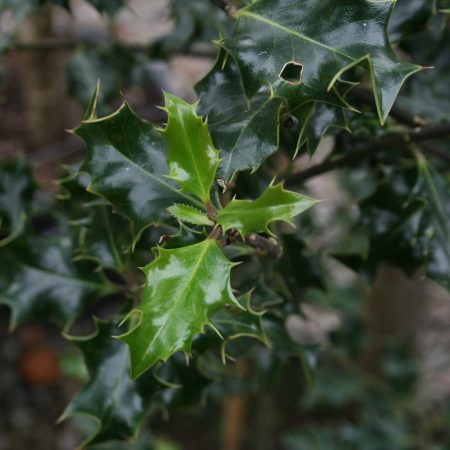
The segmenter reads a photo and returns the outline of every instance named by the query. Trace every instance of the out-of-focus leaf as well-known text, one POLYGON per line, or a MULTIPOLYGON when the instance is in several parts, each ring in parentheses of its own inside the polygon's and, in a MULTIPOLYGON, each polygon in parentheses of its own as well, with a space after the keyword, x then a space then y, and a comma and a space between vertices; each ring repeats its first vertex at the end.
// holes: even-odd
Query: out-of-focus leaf
POLYGON ((108 268, 122 271, 127 264, 130 254, 132 238, 130 225, 122 216, 112 213, 109 203, 86 191, 88 180, 86 176, 72 174, 59 181, 60 191, 59 196, 58 211, 62 210, 67 216, 74 231, 78 233, 75 252, 75 258, 79 260, 94 260, 100 268, 108 268))
POLYGON ((197 204, 202 208, 202 203, 179 191, 167 177, 166 146, 163 137, 148 123, 142 120, 135 114, 126 102, 115 113, 100 119, 95 118, 93 101, 93 113, 74 132, 86 142, 88 152, 87 157, 80 169, 91 177, 88 190, 105 198, 112 204, 115 210, 131 221, 135 243, 145 228, 152 224, 163 221, 170 217, 167 208, 176 202, 197 204))
POLYGON ((259 312, 263 311, 273 306, 283 303, 283 298, 267 286, 262 276, 261 275, 253 288, 252 293, 250 299, 250 304, 249 309, 254 311, 259 312))
POLYGON ((139 307, 129 314, 137 317, 137 322, 130 331, 119 338, 130 346, 132 366, 132 377, 136 378, 160 360, 165 361, 177 351, 190 352, 192 341, 197 334, 202 333, 206 325, 211 325, 210 317, 214 311, 227 304, 238 304, 231 290, 230 283, 230 272, 233 264, 226 259, 215 240, 207 239, 201 243, 172 250, 158 248, 158 257, 144 269, 147 278, 142 301, 139 307))
POLYGON ((424 199, 427 203, 427 208, 421 218, 419 230, 416 239, 423 245, 425 265, 428 276, 441 284, 450 290, 450 185, 449 181, 436 171, 432 167, 421 154, 418 154, 419 176, 412 195, 424 199))
POLYGON ((323 277, 324 276, 319 254, 311 254, 304 241, 298 236, 294 234, 283 234, 281 240, 283 248, 283 255, 277 265, 280 275, 284 280, 292 295, 296 298, 311 287, 323 290, 325 289, 323 277))
POLYGON ((175 22, 174 30, 168 35, 161 38, 153 44, 153 50, 156 55, 167 56, 175 52, 181 52, 187 49, 191 44, 200 43, 210 43, 221 36, 227 35, 231 32, 233 25, 224 12, 218 8, 210 0, 171 0, 171 15, 175 22))
POLYGON ((0 247, 9 243, 19 236, 23 230, 26 222, 26 218, 30 208, 33 195, 35 188, 35 183, 31 173, 31 169, 23 157, 12 161, 4 161, 0 163, 0 247))
POLYGON ((390 1, 375 2, 368 0, 326 0, 319 2, 312 0, 260 0, 237 11, 236 29, 232 37, 223 39, 221 44, 237 62, 248 98, 254 96, 264 84, 275 84, 283 81, 295 86, 312 101, 323 100, 326 93, 333 94, 331 89, 343 73, 357 65, 368 64, 373 85, 379 119, 383 124, 404 80, 419 70, 419 66, 398 62, 388 40, 386 28, 394 3, 390 1))
POLYGON ((294 357, 300 358, 301 359, 305 357, 306 352, 306 348, 292 339, 288 332, 283 318, 267 314, 263 319, 263 326, 269 343, 270 351, 278 358, 284 359, 294 357))
POLYGON ((68 93, 82 104, 88 103, 91 95, 92 89, 100 78, 102 86, 99 99, 100 107, 104 110, 106 105, 117 98, 118 94, 129 86, 141 84, 144 80, 146 68, 145 69, 146 58, 142 55, 124 48, 115 46, 100 46, 93 48, 79 48, 70 59, 67 66, 68 80, 68 93))
POLYGON ((426 119, 435 122, 446 121, 450 121, 450 94, 447 86, 447 82, 450 76, 450 62, 448 56, 450 49, 450 30, 447 26, 439 33, 440 22, 432 22, 433 30, 420 34, 413 40, 411 50, 413 54, 418 53, 418 57, 422 58, 426 63, 433 67, 410 80, 409 87, 399 99, 399 104, 403 107, 426 119), (430 43, 424 49, 420 48, 422 42, 430 43))
POLYGON ((392 41, 398 41, 408 36, 408 35, 420 32, 426 25, 436 8, 436 0, 396 0, 395 7, 392 16, 389 22, 388 31, 389 36, 392 41))
POLYGON ((67 336, 82 351, 90 377, 89 381, 67 406, 60 420, 65 419, 76 414, 87 415, 96 422, 97 428, 95 432, 82 446, 98 444, 106 441, 131 439, 137 435, 141 424, 156 393, 164 388, 150 372, 134 382, 130 377, 130 358, 127 346, 111 336, 119 331, 111 323, 96 321, 96 332, 91 336, 80 338, 67 336))
MULTIPOLYGON (((107 14, 112 16, 121 8, 126 4, 126 0, 87 0, 92 5, 99 11, 107 14)), ((54 1, 61 1, 65 2, 67 0, 51 0, 54 1)))
POLYGON ((425 267, 427 275, 439 282, 448 289, 450 285, 450 237, 449 226, 450 208, 449 204, 450 192, 449 183, 427 163, 423 157, 418 156, 418 166, 413 165, 405 168, 387 168, 382 172, 377 191, 361 203, 361 219, 358 227, 366 231, 369 244, 368 253, 360 256, 340 254, 338 258, 356 270, 360 270, 372 276, 381 261, 389 262, 404 270, 407 274, 411 274, 421 266, 425 267))
POLYGON ((313 199, 291 191, 286 191, 281 184, 275 186, 271 185, 257 200, 239 200, 233 199, 219 214, 217 218, 217 223, 221 225, 224 230, 235 229, 243 236, 251 232, 264 232, 271 233, 267 225, 274 221, 284 221, 290 223, 295 216, 303 212, 318 202, 313 199))
POLYGON ((238 300, 240 304, 248 309, 239 308, 235 305, 228 305, 214 314, 212 318, 213 323, 223 337, 222 350, 222 360, 225 361, 227 345, 229 342, 242 337, 247 337, 259 340, 259 341, 268 346, 267 340, 262 323, 262 313, 257 313, 252 311, 250 302, 252 293, 248 293, 238 300))
POLYGON ((165 105, 164 109, 168 115, 168 122, 166 127, 161 131, 168 143, 168 160, 169 172, 168 177, 175 181, 187 192, 195 195, 206 204, 210 197, 210 192, 219 162, 218 152, 212 143, 207 124, 196 113, 196 105, 191 105, 179 98, 165 92, 165 105))
POLYGON ((87 262, 73 262, 74 240, 70 234, 62 233, 65 235, 52 237, 27 236, 27 238, 18 239, 0 250, 0 258, 2 262, 2 270, 0 274, 0 302, 7 305, 11 311, 11 327, 15 327, 25 320, 37 318, 54 320, 67 327, 81 314, 86 306, 93 303, 103 296, 113 291, 113 287, 102 277, 101 273, 95 272, 93 265, 87 262))
MULTIPOLYGON (((0 54, 6 50, 8 50, 10 46, 14 44, 14 38, 16 33, 31 14, 39 12, 39 8, 45 7, 47 4, 60 6, 70 11, 70 0, 0 0, 0 15, 8 11, 12 14, 13 22, 9 25, 12 29, 9 34, 4 33, 0 26, 0 54)), ((103 12, 112 16, 124 5, 124 0, 88 0, 99 12, 103 12)))
POLYGON ((277 150, 279 141, 278 132, 280 110, 283 102, 281 98, 275 96, 266 89, 263 89, 249 101, 246 98, 239 71, 234 61, 221 51, 214 66, 207 76, 195 86, 200 99, 199 110, 200 114, 207 116, 209 129, 214 143, 220 151, 221 162, 218 172, 218 177, 222 179, 226 185, 230 182, 236 172, 246 170, 256 170, 265 159, 277 150))

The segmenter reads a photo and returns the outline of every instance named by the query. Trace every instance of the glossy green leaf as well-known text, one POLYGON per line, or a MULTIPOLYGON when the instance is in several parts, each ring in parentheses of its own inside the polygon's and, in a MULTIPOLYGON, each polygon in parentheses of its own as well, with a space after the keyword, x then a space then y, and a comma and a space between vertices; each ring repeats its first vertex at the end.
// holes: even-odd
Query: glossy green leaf
POLYGON ((211 189, 219 162, 219 152, 214 148, 206 122, 196 114, 196 104, 192 105, 173 95, 165 93, 165 105, 164 109, 168 115, 168 124, 162 132, 168 143, 168 155, 169 177, 178 183, 182 189, 195 195, 205 203, 209 200, 211 189))
POLYGON ((93 445, 112 440, 123 440, 135 438, 149 407, 157 392, 163 388, 150 372, 134 382, 130 377, 130 358, 127 346, 111 336, 119 330, 110 323, 96 321, 96 332, 91 336, 80 338, 68 335, 68 339, 72 342, 82 351, 90 378, 88 382, 72 400, 66 408, 60 420, 79 414, 86 415, 95 421, 97 430, 81 447, 93 445))
POLYGON ((205 325, 210 325, 210 314, 226 304, 237 303, 230 286, 230 272, 233 264, 227 260, 214 240, 207 239, 200 243, 172 250, 158 248, 158 257, 144 269, 147 278, 142 301, 139 307, 130 313, 132 317, 137 316, 137 324, 128 332, 119 338, 130 346, 132 366, 132 375, 135 379, 159 360, 166 361, 171 355, 178 351, 189 353, 193 338, 204 330, 205 325))
POLYGON ((305 146, 307 153, 312 156, 317 148, 321 139, 327 132, 331 128, 339 128, 349 131, 346 117, 343 108, 333 105, 321 102, 310 102, 293 112, 299 123, 299 135, 297 143, 296 154, 302 146, 305 146))
POLYGON ((170 216, 166 208, 177 202, 197 203, 190 196, 179 191, 175 185, 167 178, 166 145, 162 136, 148 123, 140 119, 132 110, 126 102, 116 112, 108 116, 98 119, 93 115, 82 123, 74 132, 86 142, 88 152, 87 157, 80 169, 88 174, 91 180, 88 190, 105 198, 113 205, 115 210, 130 220, 132 225, 134 240, 138 239, 143 229, 154 223, 166 220, 170 216))
POLYGON ((209 219, 205 213, 191 206, 182 204, 176 204, 168 208, 168 210, 173 216, 179 220, 187 222, 196 225, 207 225, 212 226, 214 223, 209 219))
POLYGON ((419 70, 419 66, 398 62, 387 38, 386 27, 395 2, 391 1, 353 0, 325 0, 318 2, 314 0, 260 0, 238 11, 236 30, 232 37, 221 41, 221 45, 231 54, 238 64, 247 95, 252 98, 264 84, 283 83, 297 85, 297 89, 307 94, 311 101, 324 99, 325 93, 330 93, 337 80, 349 69, 358 65, 368 64, 380 122, 384 122, 405 79, 419 70))
POLYGON ((277 150, 279 141, 279 117, 283 100, 275 96, 267 89, 263 89, 249 101, 246 97, 238 68, 232 59, 227 57, 226 53, 222 49, 214 66, 207 76, 196 85, 196 90, 200 97, 199 110, 200 114, 207 116, 209 129, 214 143, 220 151, 221 161, 217 176, 223 180, 226 185, 230 182, 236 172, 246 170, 256 170, 263 161, 277 150))
POLYGON ((32 196, 35 190, 35 182, 32 176, 30 167, 24 159, 20 158, 12 161, 4 161, 0 163, 0 247, 9 243, 19 236, 24 229, 27 216, 31 207, 32 196))
POLYGON ((256 200, 239 200, 233 199, 219 214, 217 218, 217 223, 221 225, 224 230, 235 229, 244 236, 248 233, 264 232, 271 233, 268 227, 271 222, 276 221, 284 221, 290 223, 295 216, 303 212, 318 202, 313 199, 297 193, 285 190, 281 184, 269 186, 265 192, 256 200))
POLYGON ((41 237, 30 235, 26 238, 18 239, 0 250, 0 258, 2 262, 2 269, 0 273, 0 303, 6 304, 11 309, 11 327, 13 328, 25 320, 37 318, 54 320, 64 326, 68 326, 84 312, 85 307, 97 301, 103 296, 114 291, 112 285, 105 280, 100 273, 95 271, 93 265, 88 262, 77 262, 73 261, 75 247, 74 240, 69 234, 64 232, 64 236, 56 237, 41 237))

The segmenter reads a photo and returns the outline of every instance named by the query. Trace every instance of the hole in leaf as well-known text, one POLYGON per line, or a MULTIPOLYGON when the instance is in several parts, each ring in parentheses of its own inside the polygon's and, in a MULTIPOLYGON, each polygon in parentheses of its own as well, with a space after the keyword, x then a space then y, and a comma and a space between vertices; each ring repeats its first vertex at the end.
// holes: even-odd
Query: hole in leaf
POLYGON ((292 85, 299 85, 302 83, 303 69, 303 64, 294 61, 290 61, 284 65, 279 75, 279 77, 288 83, 292 85))

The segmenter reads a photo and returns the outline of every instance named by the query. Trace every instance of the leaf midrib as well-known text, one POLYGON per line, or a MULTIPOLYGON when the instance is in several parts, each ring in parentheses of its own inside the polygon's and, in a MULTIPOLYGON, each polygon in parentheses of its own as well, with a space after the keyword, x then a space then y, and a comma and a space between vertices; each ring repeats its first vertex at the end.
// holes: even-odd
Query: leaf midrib
POLYGON ((245 131, 249 128, 250 124, 254 121, 256 117, 275 97, 269 97, 254 113, 241 130, 235 142, 233 147, 227 156, 227 164, 224 172, 228 177, 231 166, 232 157, 238 146, 243 136, 245 131))
POLYGON ((102 127, 103 126, 98 126, 101 132, 105 139, 113 149, 134 167, 136 168, 154 181, 158 182, 167 189, 171 191, 202 207, 203 209, 203 204, 190 196, 179 190, 174 187, 168 183, 167 183, 162 179, 154 175, 146 170, 140 166, 135 162, 120 151, 111 141, 106 135, 102 127))
POLYGON ((268 25, 281 30, 288 34, 292 35, 328 50, 341 56, 354 61, 355 59, 349 55, 335 48, 314 39, 304 34, 298 32, 286 27, 279 23, 255 13, 249 11, 244 8, 237 13, 237 17, 246 16, 258 21, 265 23, 268 25))
POLYGON ((189 136, 186 129, 185 122, 182 117, 180 113, 179 108, 177 108, 177 115, 180 122, 183 135, 185 139, 184 140, 189 150, 188 152, 192 164, 196 173, 196 178, 198 181, 198 185, 202 192, 202 199, 206 201, 210 193, 205 191, 197 164, 197 159, 194 153, 189 136))
POLYGON ((88 281, 75 277, 71 277, 71 276, 55 272, 45 269, 35 267, 28 264, 24 264, 18 261, 21 266, 29 270, 44 274, 48 276, 59 278, 65 280, 69 280, 77 284, 81 284, 85 286, 94 287, 104 290, 107 286, 104 284, 88 281))
MULTIPOLYGON (((246 211, 250 213, 256 211, 267 209, 273 209, 277 210, 282 208, 291 207, 289 206, 295 207, 295 205, 299 200, 300 202, 306 199, 302 198, 297 200, 293 203, 286 203, 269 206, 259 206, 253 207, 248 211, 246 211)), ((218 218, 218 220, 222 217, 228 215, 228 216, 233 215, 238 215, 242 214, 242 211, 226 211, 226 207, 221 213, 218 218)), ((251 205, 253 201, 249 200, 239 200, 237 201, 244 202, 248 202, 247 204, 251 205)), ((230 203, 230 206, 233 205, 233 203, 230 203)), ((235 206, 237 204, 235 203, 234 203, 235 206)))
POLYGON ((196 262, 190 274, 181 290, 178 290, 176 299, 172 307, 168 310, 166 319, 162 325, 159 328, 157 332, 153 337, 148 345, 146 350, 142 358, 142 362, 150 352, 151 348, 169 321, 172 317, 169 312, 171 312, 177 309, 183 298, 183 296, 188 286, 189 288, 194 278, 205 255, 213 241, 208 242, 208 240, 200 244, 205 246, 198 257, 196 262))

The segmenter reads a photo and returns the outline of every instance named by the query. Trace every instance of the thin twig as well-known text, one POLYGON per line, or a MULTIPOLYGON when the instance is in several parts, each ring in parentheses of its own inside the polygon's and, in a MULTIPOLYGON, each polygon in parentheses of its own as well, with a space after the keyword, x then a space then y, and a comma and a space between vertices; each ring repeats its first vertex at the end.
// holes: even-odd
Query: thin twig
POLYGON ((249 233, 245 238, 245 243, 253 247, 261 250, 265 252, 270 258, 275 259, 279 259, 282 255, 282 248, 277 240, 273 238, 266 238, 258 234, 254 233, 249 233))
POLYGON ((443 160, 449 163, 450 163, 450 150, 446 150, 435 146, 427 142, 423 142, 422 144, 421 142, 421 148, 427 153, 443 160))
MULTIPOLYGON (((312 167, 304 171, 285 179, 288 186, 304 182, 308 179, 339 168, 353 166, 382 150, 384 150, 410 142, 418 142, 440 137, 446 136, 450 134, 450 123, 446 123, 404 133, 385 137, 368 145, 362 149, 353 151, 343 156, 334 158, 312 167)), ((425 152, 428 150, 425 148, 425 152)))

